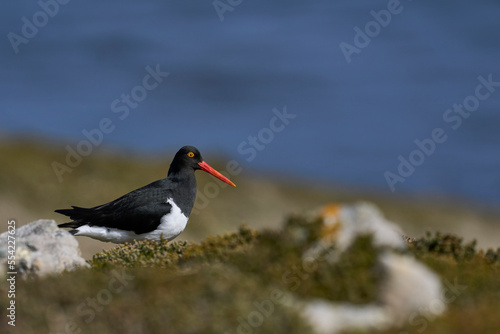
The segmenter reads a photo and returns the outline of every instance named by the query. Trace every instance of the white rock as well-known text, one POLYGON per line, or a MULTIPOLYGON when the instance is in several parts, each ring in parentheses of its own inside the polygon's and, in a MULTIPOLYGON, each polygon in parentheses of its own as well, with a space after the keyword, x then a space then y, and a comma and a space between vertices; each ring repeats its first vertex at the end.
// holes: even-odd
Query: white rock
POLYGON ((307 304, 303 310, 303 314, 318 334, 327 334, 338 333, 347 330, 382 330, 387 328, 391 325, 391 320, 385 309, 377 305, 373 304, 359 306, 346 303, 333 303, 322 300, 316 300, 307 304))
POLYGON ((432 319, 444 312, 446 307, 442 293, 443 289, 439 277, 424 265, 411 256, 399 254, 393 251, 404 249, 406 245, 402 237, 403 233, 399 226, 385 219, 380 211, 373 205, 366 202, 352 205, 327 205, 318 212, 323 219, 321 239, 304 253, 302 257, 304 261, 318 258, 323 250, 334 244, 336 251, 326 259, 334 263, 349 247, 356 238, 363 235, 372 234, 374 246, 385 248, 380 253, 378 258, 384 277, 379 287, 378 299, 374 303, 363 305, 352 305, 348 303, 335 303, 319 299, 308 302, 302 305, 302 314, 318 334, 337 333, 347 330, 382 330, 395 326, 399 326, 410 320, 410 316, 420 316, 432 319))
POLYGON ((342 250, 347 248, 357 236, 365 234, 372 234, 375 246, 386 246, 394 248, 405 248, 405 244, 401 236, 403 232, 399 226, 387 220, 378 208, 370 203, 362 202, 351 205, 341 205, 336 213, 327 210, 323 210, 323 217, 325 225, 339 224, 338 231, 335 241, 336 245, 342 250))
POLYGON ((389 252, 385 252, 380 256, 379 260, 386 271, 386 279, 381 287, 380 294, 380 301, 390 314, 391 318, 395 324, 400 325, 408 321, 411 314, 415 312, 419 313, 422 317, 432 318, 443 313, 446 308, 444 301, 443 288, 439 277, 426 266, 411 256, 396 254, 389 252))
MULTIPOLYGON (((17 228, 15 233, 16 257, 15 255, 16 269, 18 275, 24 276, 30 274, 41 276, 53 273, 59 273, 65 270, 72 270, 78 267, 83 266, 88 267, 88 265, 82 257, 77 240, 68 232, 58 228, 55 221, 42 219, 17 228)), ((8 243, 7 232, 0 235, 0 274, 5 274, 7 266, 8 250, 8 243)))

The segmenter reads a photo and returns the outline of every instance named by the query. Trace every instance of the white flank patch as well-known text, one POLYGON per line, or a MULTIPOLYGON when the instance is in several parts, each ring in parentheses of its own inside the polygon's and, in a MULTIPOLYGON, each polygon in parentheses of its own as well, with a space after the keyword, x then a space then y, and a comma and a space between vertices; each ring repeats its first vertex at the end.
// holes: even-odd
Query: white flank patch
POLYGON ((142 240, 146 239, 159 240, 162 233, 163 234, 163 238, 171 241, 183 232, 187 224, 188 218, 183 214, 178 206, 177 206, 170 197, 166 202, 170 204, 172 208, 170 212, 162 217, 159 225, 156 230, 147 233, 137 234, 132 231, 121 230, 116 228, 111 228, 96 226, 83 225, 75 229, 78 231, 74 236, 87 236, 101 241, 119 243, 130 242, 134 240, 142 240))

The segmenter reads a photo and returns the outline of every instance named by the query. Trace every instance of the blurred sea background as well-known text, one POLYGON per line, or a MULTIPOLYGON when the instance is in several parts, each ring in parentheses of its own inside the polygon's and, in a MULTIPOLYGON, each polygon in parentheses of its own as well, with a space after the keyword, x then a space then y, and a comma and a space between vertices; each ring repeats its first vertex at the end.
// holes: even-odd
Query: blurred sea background
MULTIPOLYGON (((382 195, 405 195, 464 200, 494 209, 500 203, 500 86, 454 130, 443 118, 446 111, 475 93, 480 76, 500 82, 500 19, 500 3, 496 1, 471 2, 467 1, 263 1, 185 1, 70 1, 55 8, 53 0, 36 2, 8 2, 0 12, 1 41, 0 46, 0 132, 2 140, 27 137, 46 141, 61 151, 86 139, 81 131, 96 129, 103 118, 110 118, 114 130, 104 135, 100 148, 159 155, 175 151, 183 145, 196 145, 209 161, 212 154, 239 161, 245 173, 253 171, 320 184, 340 184, 377 192, 382 195), (447 137, 404 182, 398 182, 393 193, 384 175, 388 171, 397 174, 400 155, 406 158, 417 148, 415 141, 430 138, 434 128, 442 128, 447 137), (148 66, 170 74, 123 118, 112 109, 113 102, 142 83, 148 66), (365 46, 347 60, 340 47, 341 43, 355 44, 356 27, 362 30, 389 6, 397 6, 399 13, 393 14, 365 46), (251 147, 249 136, 257 136, 275 116, 273 109, 280 110, 296 116, 279 132, 262 134, 266 142, 251 160, 241 149, 251 147), (17 54, 9 38, 13 33, 21 36, 26 20, 32 23, 34 19, 42 23, 35 35, 17 46, 17 54), (54 16, 38 14, 44 6, 51 9, 54 16)), ((55 174, 50 182, 61 187, 55 174)), ((165 174, 171 156, 165 158, 165 174)))

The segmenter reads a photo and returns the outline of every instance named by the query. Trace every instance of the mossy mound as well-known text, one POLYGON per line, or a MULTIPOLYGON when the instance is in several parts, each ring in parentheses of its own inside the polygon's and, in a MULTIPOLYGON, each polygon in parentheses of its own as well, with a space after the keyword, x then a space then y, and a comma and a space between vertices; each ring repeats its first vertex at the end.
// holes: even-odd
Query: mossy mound
POLYGON ((402 328, 388 330, 379 333, 394 334, 409 333, 444 334, 500 333, 500 318, 496 315, 500 314, 500 249, 478 250, 475 241, 466 242, 459 236, 449 234, 433 233, 427 233, 425 237, 409 240, 409 251, 433 270, 440 276, 443 283, 443 301, 448 309, 442 317, 429 317, 422 314, 416 313, 405 322, 402 328))
MULTIPOLYGON (((18 306, 16 331, 24 333, 221 333, 310 333, 311 329, 300 315, 300 308, 290 307, 298 296, 304 299, 319 297, 337 301, 364 303, 375 300, 379 274, 375 264, 377 250, 372 247, 370 237, 360 237, 334 266, 324 259, 334 248, 328 248, 313 262, 306 264, 302 261, 302 253, 315 239, 314 234, 318 222, 297 217, 290 218, 283 232, 268 231, 258 232, 242 227, 235 233, 208 238, 201 243, 141 241, 123 245, 96 255, 90 263, 91 269, 65 273, 61 275, 18 282, 16 300, 18 306)), ((4 332, 12 328, 2 322, 0 331, 4 332)), ((0 307, 6 307, 5 301, 0 301, 0 307)))
MULTIPOLYGON (((278 301, 283 297, 283 292, 271 290, 228 265, 216 265, 185 269, 175 273, 166 269, 146 268, 131 270, 117 269, 101 271, 89 270, 82 270, 65 274, 61 277, 53 277, 34 282, 22 282, 18 285, 19 295, 16 301, 18 306, 17 326, 12 332, 23 333, 186 333, 236 333, 240 326, 259 327, 259 333, 275 333, 286 330, 291 333, 303 333, 309 331, 294 311, 271 300, 271 296, 278 301)), ((1 324, 2 332, 8 328, 1 324)))
POLYGON ((199 244, 182 241, 178 241, 170 243, 166 240, 157 241, 147 240, 124 244, 110 250, 96 254, 90 262, 93 268, 105 268, 116 265, 132 268, 141 268, 146 267, 178 269, 181 264, 187 261, 226 261, 232 254, 246 251, 254 242, 258 235, 256 231, 251 230, 243 225, 237 233, 227 234, 213 237, 209 237, 199 244))
POLYGON ((328 255, 335 252, 334 246, 327 247, 312 261, 304 261, 303 253, 317 241, 321 223, 320 219, 310 220, 300 217, 290 217, 282 231, 266 231, 258 232, 243 226, 235 233, 208 238, 200 243, 175 242, 168 244, 165 239, 159 242, 149 241, 142 241, 124 245, 95 255, 91 262, 93 268, 106 268, 113 265, 118 265, 130 268, 140 268, 147 267, 168 269, 174 271, 181 271, 186 269, 220 264, 229 265, 253 280, 259 281, 263 286, 273 285, 305 297, 319 297, 335 301, 342 301, 354 303, 367 303, 375 300, 380 273, 376 265, 378 251, 372 244, 370 235, 359 237, 347 252, 343 253, 333 264, 326 260, 328 255))
MULTIPOLYGON (((300 217, 290 217, 281 231, 256 231, 243 227, 234 233, 207 238, 200 243, 143 241, 126 244, 98 254, 90 262, 91 268, 42 278, 16 281, 16 327, 8 326, 6 321, 0 322, 0 332, 25 333, 301 333, 313 333, 301 315, 298 300, 306 301, 318 297, 332 301, 356 304, 366 304, 377 300, 378 286, 383 277, 376 260, 382 250, 373 246, 370 236, 359 236, 349 248, 339 256, 334 246, 325 246, 313 261, 306 261, 303 257, 304 252, 317 242, 321 220, 310 220, 300 217), (333 254, 337 254, 334 263, 326 259, 333 254)), ((432 318, 416 312, 402 328, 388 330, 380 333, 422 332, 429 333, 495 333, 500 331, 500 320, 496 315, 500 310, 500 250, 478 251, 473 243, 465 243, 458 237, 451 235, 430 235, 410 241, 408 250, 438 273, 442 277, 448 311, 442 316, 432 318)), ((3 310, 7 307, 7 298, 1 298, 0 306, 3 310)), ((0 283, 0 294, 7 295, 6 286, 0 283)))

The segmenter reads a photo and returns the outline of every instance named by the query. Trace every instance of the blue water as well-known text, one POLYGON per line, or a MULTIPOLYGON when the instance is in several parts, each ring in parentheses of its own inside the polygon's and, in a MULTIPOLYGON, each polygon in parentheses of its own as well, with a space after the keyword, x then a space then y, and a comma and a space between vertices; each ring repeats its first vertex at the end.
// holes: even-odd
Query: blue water
POLYGON ((472 111, 456 130, 451 127, 459 120, 443 119, 446 110, 475 94, 479 76, 500 82, 500 3, 496 1, 401 1, 398 6, 396 1, 282 1, 244 0, 219 16, 211 1, 72 1, 58 7, 53 17, 42 13, 38 2, 9 2, 0 13, 0 133, 7 135, 30 134, 53 138, 63 148, 85 139, 82 131, 97 128, 102 119, 109 118, 112 130, 102 136, 102 145, 147 152, 164 152, 188 144, 198 146, 202 151, 220 152, 241 163, 245 171, 259 170, 377 189, 382 192, 392 193, 384 174, 388 171, 398 176, 399 155, 407 159, 417 147, 414 141, 432 137, 433 129, 442 128, 447 140, 437 144, 429 156, 412 155, 419 165, 401 182, 394 183, 394 193, 411 193, 463 198, 494 205, 500 203, 500 87, 480 90, 485 100, 469 99, 472 111), (148 66, 170 73, 154 89, 147 91, 142 87, 148 66), (357 53, 351 54, 349 63, 340 48, 342 42, 355 46, 355 26, 364 31, 368 23, 370 41, 359 37, 357 53), (24 18, 39 25, 38 31, 15 47, 9 40, 10 32, 23 37, 24 18), (390 20, 381 13, 385 27, 375 23, 371 11, 379 12, 392 7, 390 20), (275 109, 296 116, 285 123, 273 121, 275 109), (120 101, 122 94, 132 94, 141 100, 133 108, 120 101), (257 146, 252 149, 249 136, 257 136, 257 146), (264 130, 272 121, 275 131, 264 130))

